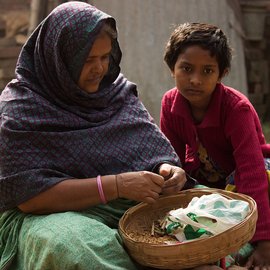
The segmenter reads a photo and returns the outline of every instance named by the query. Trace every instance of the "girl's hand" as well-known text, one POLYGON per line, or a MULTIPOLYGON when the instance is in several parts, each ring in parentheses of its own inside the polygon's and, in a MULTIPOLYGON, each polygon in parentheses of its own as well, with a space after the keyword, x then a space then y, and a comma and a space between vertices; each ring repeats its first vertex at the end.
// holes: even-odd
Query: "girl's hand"
POLYGON ((193 270, 223 270, 223 268, 221 268, 215 265, 202 265, 204 266, 199 266, 192 269, 193 270))
POLYGON ((270 270, 270 241, 260 241, 257 246, 255 250, 249 258, 247 262, 246 266, 248 269, 259 270, 270 270))
POLYGON ((149 203, 150 204, 155 202, 159 197, 160 192, 161 193, 164 182, 164 178, 161 176, 151 172, 145 171, 141 171, 137 172, 131 172, 123 173, 116 175, 116 182, 118 190, 118 196, 121 197, 141 202, 149 203))
POLYGON ((185 183, 187 181, 185 172, 182 168, 168 164, 165 163, 160 166, 159 170, 159 174, 164 177, 165 181, 163 186, 162 189, 162 194, 166 194, 166 195, 179 193, 178 192, 183 188, 185 183))
POLYGON ((248 270, 248 268, 247 267, 243 267, 234 265, 232 266, 231 266, 227 269, 230 270, 248 270))

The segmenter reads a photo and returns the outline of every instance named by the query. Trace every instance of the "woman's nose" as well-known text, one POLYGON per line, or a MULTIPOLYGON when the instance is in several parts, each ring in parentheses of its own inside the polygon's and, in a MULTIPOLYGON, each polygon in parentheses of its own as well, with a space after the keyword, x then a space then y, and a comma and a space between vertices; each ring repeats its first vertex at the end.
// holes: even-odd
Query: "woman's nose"
POLYGON ((101 60, 97 60, 94 64, 92 70, 94 72, 102 72, 103 71, 103 67, 102 62, 101 60))

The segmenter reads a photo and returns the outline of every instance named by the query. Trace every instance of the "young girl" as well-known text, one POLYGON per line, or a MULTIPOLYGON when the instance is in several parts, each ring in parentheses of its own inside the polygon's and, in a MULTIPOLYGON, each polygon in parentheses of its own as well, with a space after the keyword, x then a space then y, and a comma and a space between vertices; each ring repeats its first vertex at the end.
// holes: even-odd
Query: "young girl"
POLYGON ((166 46, 164 58, 175 80, 176 87, 168 91, 162 99, 161 122, 161 129, 171 142, 179 156, 185 170, 202 184, 212 187, 225 188, 227 184, 234 184, 238 192, 246 194, 254 198, 257 203, 259 217, 255 234, 252 240, 255 250, 249 258, 246 266, 270 267, 270 213, 267 176, 265 168, 264 157, 268 150, 257 113, 252 105, 246 97, 238 91, 221 83, 222 78, 229 72, 231 57, 231 50, 226 37, 220 28, 212 25, 197 23, 184 23, 174 30, 166 46))

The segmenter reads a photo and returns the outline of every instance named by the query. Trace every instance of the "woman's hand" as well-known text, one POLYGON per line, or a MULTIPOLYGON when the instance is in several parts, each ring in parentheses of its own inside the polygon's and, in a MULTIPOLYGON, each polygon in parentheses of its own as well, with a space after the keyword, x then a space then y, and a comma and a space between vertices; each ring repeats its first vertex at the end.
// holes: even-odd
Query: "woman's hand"
POLYGON ((165 181, 162 190, 162 194, 166 194, 166 195, 178 193, 184 186, 186 182, 187 181, 185 172, 182 168, 165 163, 160 166, 159 170, 159 174, 164 177, 165 181))
POLYGON ((247 263, 246 266, 248 269, 259 270, 270 270, 270 241, 260 241, 257 246, 255 250, 249 258, 247 263))
POLYGON ((161 193, 164 182, 164 178, 161 176, 151 172, 145 171, 141 171, 137 172, 131 172, 123 173, 116 175, 116 181, 118 192, 119 197, 121 197, 141 202, 149 203, 150 204, 155 202, 159 198, 159 194, 161 193))

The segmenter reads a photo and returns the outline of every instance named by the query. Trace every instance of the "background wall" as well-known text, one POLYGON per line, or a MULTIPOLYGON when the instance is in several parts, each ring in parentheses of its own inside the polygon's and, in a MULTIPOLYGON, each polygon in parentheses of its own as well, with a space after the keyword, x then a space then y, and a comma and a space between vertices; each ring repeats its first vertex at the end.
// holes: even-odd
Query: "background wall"
POLYGON ((244 53, 242 35, 242 29, 239 16, 240 12, 238 1, 215 0, 139 0, 93 0, 89 2, 100 9, 111 15, 116 19, 119 32, 119 40, 123 55, 121 67, 124 74, 128 79, 136 83, 142 100, 156 121, 159 122, 160 104, 161 99, 164 92, 173 87, 174 83, 170 75, 169 70, 163 61, 163 53, 166 41, 169 37, 174 25, 182 23, 187 21, 192 22, 205 22, 215 24, 223 29, 229 39, 234 50, 234 55, 231 72, 224 81, 227 84, 238 89, 245 94, 247 94, 247 88, 244 53))
MULTIPOLYGON (((118 0, 89 0, 88 2, 95 5, 102 10, 110 14, 116 18, 119 31, 119 40, 123 53, 123 59, 121 65, 122 71, 127 78, 138 85, 140 97, 156 121, 159 122, 160 103, 162 96, 166 91, 174 86, 174 82, 170 75, 169 70, 163 61, 163 55, 165 44, 169 37, 174 25, 188 21, 196 21, 212 23, 217 25, 222 28, 227 35, 234 50, 234 56, 232 64, 232 69, 229 75, 225 78, 224 82, 238 89, 242 92, 247 95, 247 84, 243 42, 243 33, 241 25, 241 12, 239 0, 118 0)), ((34 1, 26 0, 0 0, 0 8, 2 12, 0 15, 0 89, 2 90, 7 82, 14 77, 14 71, 15 65, 20 49, 26 38, 28 23, 30 17, 30 4, 34 1)), ((47 2, 49 11, 55 6, 66 1, 60 0, 42 0, 47 2)))

